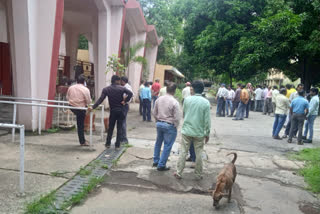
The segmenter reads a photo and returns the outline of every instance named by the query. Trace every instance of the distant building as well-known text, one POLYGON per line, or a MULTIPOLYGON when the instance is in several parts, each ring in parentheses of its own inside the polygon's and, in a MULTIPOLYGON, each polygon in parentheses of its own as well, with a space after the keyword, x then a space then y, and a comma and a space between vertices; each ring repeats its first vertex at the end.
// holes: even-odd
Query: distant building
POLYGON ((154 73, 153 80, 159 79, 162 86, 165 80, 179 82, 186 77, 174 67, 170 65, 166 65, 156 64, 154 73))
POLYGON ((274 86, 274 85, 278 86, 282 85, 291 84, 295 85, 295 86, 300 83, 300 78, 295 81, 291 81, 286 75, 284 75, 282 71, 277 69, 272 68, 272 69, 269 70, 266 80, 265 79, 264 83, 269 86, 274 86))

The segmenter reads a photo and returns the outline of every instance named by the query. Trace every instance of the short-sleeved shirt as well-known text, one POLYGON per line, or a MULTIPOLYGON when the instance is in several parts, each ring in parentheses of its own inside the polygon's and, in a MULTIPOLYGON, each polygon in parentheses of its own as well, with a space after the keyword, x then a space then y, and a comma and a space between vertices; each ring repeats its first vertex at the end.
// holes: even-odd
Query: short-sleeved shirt
POLYGON ((290 99, 291 94, 297 91, 293 88, 292 88, 288 90, 287 91, 286 97, 289 99, 290 99))
POLYGON ((291 102, 291 106, 290 106, 292 109, 294 114, 295 113, 300 114, 304 114, 306 109, 310 108, 309 107, 309 104, 307 100, 304 97, 300 96, 296 98, 291 102))
POLYGON ((151 89, 153 92, 153 96, 159 96, 160 88, 161 90, 161 85, 158 83, 157 82, 153 83, 153 84, 151 88, 151 89))
POLYGON ((263 90, 261 88, 257 88, 254 93, 255 93, 255 100, 262 100, 263 90))

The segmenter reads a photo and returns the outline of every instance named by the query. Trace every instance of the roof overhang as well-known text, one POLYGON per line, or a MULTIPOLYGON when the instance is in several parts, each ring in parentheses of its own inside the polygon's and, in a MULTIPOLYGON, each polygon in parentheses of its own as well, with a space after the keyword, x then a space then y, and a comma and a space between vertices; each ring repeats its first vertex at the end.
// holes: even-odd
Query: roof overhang
POLYGON ((147 28, 147 41, 151 43, 153 45, 159 46, 161 44, 162 40, 163 39, 159 39, 157 33, 156 29, 154 25, 148 25, 147 28))
POLYGON ((172 66, 166 66, 165 71, 167 71, 174 75, 175 76, 181 78, 185 78, 185 76, 176 68, 172 66))
POLYGON ((130 33, 134 32, 138 33, 147 32, 147 23, 143 14, 142 8, 141 7, 139 3, 135 0, 128 0, 128 1, 125 6, 126 10, 126 21, 128 29, 129 29, 130 33))

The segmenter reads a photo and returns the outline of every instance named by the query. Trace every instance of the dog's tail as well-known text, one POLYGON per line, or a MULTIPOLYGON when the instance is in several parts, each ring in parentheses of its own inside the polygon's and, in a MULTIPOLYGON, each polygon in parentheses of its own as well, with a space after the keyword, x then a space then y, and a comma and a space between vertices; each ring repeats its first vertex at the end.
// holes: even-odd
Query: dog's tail
POLYGON ((228 154, 227 155, 227 156, 233 154, 234 156, 233 160, 230 162, 234 164, 237 158, 237 153, 233 152, 228 154))

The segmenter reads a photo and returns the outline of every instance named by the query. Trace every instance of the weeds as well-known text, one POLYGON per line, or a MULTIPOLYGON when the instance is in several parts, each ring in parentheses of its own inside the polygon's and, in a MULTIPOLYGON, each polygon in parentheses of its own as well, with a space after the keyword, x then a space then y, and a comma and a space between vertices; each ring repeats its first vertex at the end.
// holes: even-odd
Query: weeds
POLYGON ((87 176, 91 174, 92 172, 92 170, 81 167, 78 173, 81 177, 87 176))
POLYGON ((109 169, 108 165, 106 164, 105 164, 100 167, 104 169, 109 169))
POLYGON ((34 201, 28 204, 27 205, 25 214, 36 214, 34 213, 41 214, 39 213, 53 214, 57 213, 57 211, 54 205, 55 197, 55 192, 57 191, 54 191, 45 196, 40 197, 40 199, 34 201))
POLYGON ((299 174, 303 176, 305 180, 308 184, 309 185, 308 189, 313 192, 316 193, 320 193, 320 148, 315 148, 311 149, 307 148, 309 149, 304 149, 297 153, 290 156, 291 158, 302 161, 305 161, 305 167, 299 170, 299 174))
POLYGON ((133 145, 129 144, 124 144, 123 147, 128 148, 133 147, 133 145))

